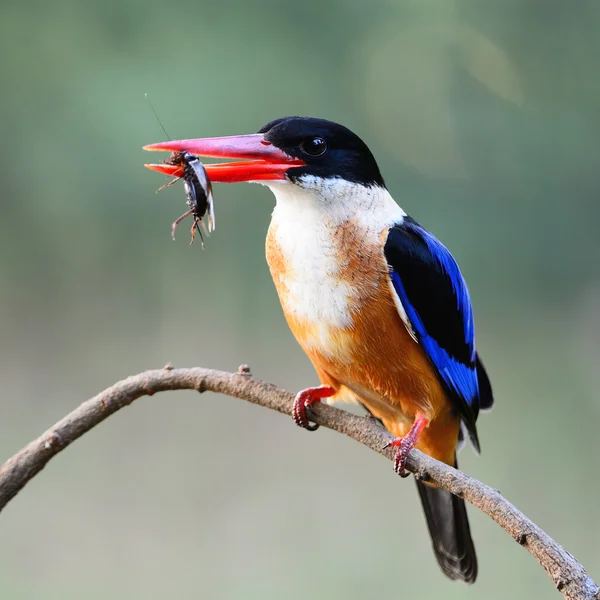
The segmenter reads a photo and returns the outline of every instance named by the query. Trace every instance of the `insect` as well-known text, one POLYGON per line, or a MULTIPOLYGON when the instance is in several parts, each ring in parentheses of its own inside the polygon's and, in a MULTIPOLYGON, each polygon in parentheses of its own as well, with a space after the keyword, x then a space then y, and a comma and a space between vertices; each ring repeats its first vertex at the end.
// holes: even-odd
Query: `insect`
MULTIPOLYGON (((191 230, 191 237, 190 246, 194 241, 197 230, 204 249, 204 240, 200 228, 201 224, 208 236, 215 228, 215 218, 212 186, 205 169, 197 156, 186 152, 173 152, 164 163, 182 168, 182 173, 158 189, 157 192, 183 179, 187 202, 189 209, 172 223, 172 239, 175 240, 175 232, 178 225, 189 216, 193 216, 194 220, 191 230)), ((166 136, 171 139, 161 121, 148 95, 145 94, 148 103, 166 136)))
POLYGON ((190 244, 194 243, 196 232, 200 235, 202 245, 204 249, 204 240, 200 226, 201 224, 206 234, 215 230, 215 217, 212 185, 202 164, 197 156, 186 152, 174 152, 165 162, 170 165, 182 167, 184 172, 159 188, 159 191, 183 179, 187 202, 189 209, 172 223, 172 237, 175 241, 175 232, 179 224, 189 216, 193 216, 194 220, 191 229, 191 239, 190 244))

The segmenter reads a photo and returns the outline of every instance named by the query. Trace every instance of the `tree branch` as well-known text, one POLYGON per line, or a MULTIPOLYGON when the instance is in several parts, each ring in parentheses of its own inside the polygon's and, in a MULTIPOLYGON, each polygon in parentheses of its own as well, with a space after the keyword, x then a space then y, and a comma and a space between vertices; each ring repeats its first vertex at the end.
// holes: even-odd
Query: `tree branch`
MULTIPOLYGON (((162 370, 151 370, 128 378, 115 384, 81 405, 5 462, 0 469, 0 510, 56 455, 78 438, 111 415, 140 397, 170 390, 191 389, 201 392, 210 391, 236 397, 287 414, 291 413, 294 396, 268 383, 252 378, 249 369, 243 365, 236 374, 200 368, 174 369, 168 365, 162 370)), ((498 524, 534 557, 545 570, 563 596, 571 600, 600 600, 600 589, 577 560, 536 525, 528 519, 496 490, 416 450, 409 453, 407 469, 417 476, 469 501, 498 524)), ((344 434, 388 458, 393 459, 393 449, 381 449, 392 437, 373 419, 358 417, 330 406, 321 405, 316 408, 314 422, 344 434)))

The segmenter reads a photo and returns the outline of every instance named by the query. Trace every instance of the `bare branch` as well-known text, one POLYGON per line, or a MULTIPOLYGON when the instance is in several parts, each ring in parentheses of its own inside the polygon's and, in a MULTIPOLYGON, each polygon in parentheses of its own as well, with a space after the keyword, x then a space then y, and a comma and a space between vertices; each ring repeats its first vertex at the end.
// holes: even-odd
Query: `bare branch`
MULTIPOLYGON (((291 414, 293 395, 270 384, 253 378, 245 365, 235 374, 200 368, 174 369, 168 364, 164 369, 147 371, 117 383, 81 405, 4 463, 0 470, 0 510, 56 455, 78 438, 111 415, 140 397, 170 390, 191 389, 201 392, 210 391, 236 397, 287 414, 291 414)), ((564 597, 573 600, 598 600, 600 596, 599 588, 576 559, 519 511, 496 490, 416 450, 411 450, 407 468, 417 476, 467 500, 497 523, 535 558, 547 573, 564 597)), ((335 408, 323 405, 316 408, 314 422, 344 434, 388 458, 393 459, 393 450, 381 449, 392 438, 375 420, 356 416, 335 408)))

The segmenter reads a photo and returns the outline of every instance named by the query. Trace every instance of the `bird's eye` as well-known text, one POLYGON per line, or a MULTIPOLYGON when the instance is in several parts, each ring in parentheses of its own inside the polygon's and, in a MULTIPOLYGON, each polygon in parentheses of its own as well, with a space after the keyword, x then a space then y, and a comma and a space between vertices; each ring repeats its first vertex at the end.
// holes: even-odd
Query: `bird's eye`
POLYGON ((301 149, 304 153, 314 157, 320 156, 324 154, 327 149, 327 145, 324 139, 320 137, 316 137, 304 141, 301 145, 301 149))

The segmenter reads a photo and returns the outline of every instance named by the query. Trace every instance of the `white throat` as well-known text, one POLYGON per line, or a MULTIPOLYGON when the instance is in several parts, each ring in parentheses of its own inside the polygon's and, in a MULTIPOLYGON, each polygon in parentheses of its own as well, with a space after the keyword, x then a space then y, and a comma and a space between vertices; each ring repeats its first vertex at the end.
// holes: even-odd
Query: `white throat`
POLYGON ((350 307, 358 298, 361 291, 353 282, 339 276, 348 259, 344 249, 349 243, 354 248, 364 248, 365 252, 381 252, 381 232, 393 225, 401 222, 406 214, 394 201, 387 190, 379 186, 367 187, 340 179, 327 179, 304 177, 300 185, 287 182, 268 182, 277 202, 273 212, 270 232, 288 268, 284 277, 280 276, 270 262, 271 271, 285 310, 296 318, 320 325, 324 331, 333 327, 344 329, 350 327, 352 322, 350 307))
POLYGON ((323 223, 331 227, 335 227, 351 220, 368 230, 377 229, 381 232, 385 228, 402 220, 406 214, 393 199, 387 190, 379 186, 366 186, 341 179, 304 176, 296 183, 285 181, 264 182, 272 191, 276 198, 276 206, 272 216, 280 225, 282 220, 302 221, 306 226, 313 222, 313 227, 323 223))

